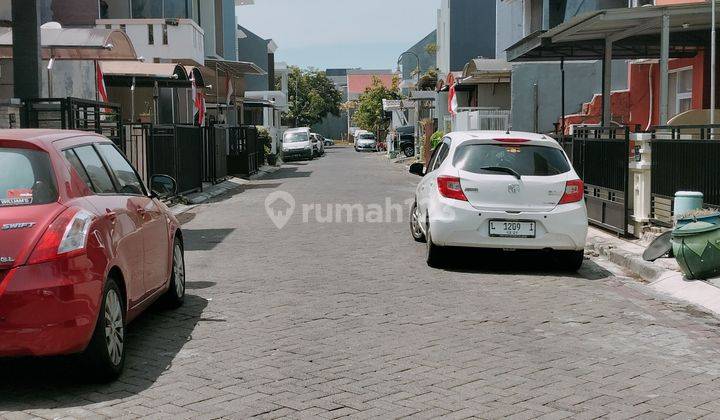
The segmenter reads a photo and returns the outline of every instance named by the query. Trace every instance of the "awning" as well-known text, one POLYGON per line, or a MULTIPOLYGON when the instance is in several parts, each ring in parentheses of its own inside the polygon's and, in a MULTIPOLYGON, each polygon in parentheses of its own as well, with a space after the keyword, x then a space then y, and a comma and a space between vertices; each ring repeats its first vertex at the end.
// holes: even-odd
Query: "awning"
MULTIPOLYGON (((41 28, 42 58, 46 60, 53 58, 60 60, 137 60, 137 55, 132 43, 124 32, 117 30, 81 28, 64 28, 60 29, 50 28, 41 28)), ((11 28, 0 28, 0 58, 12 58, 13 33, 11 28)))
POLYGON ((660 54, 660 36, 663 15, 668 14, 670 22, 670 58, 693 57, 699 49, 709 45, 711 18, 711 6, 705 3, 686 5, 673 5, 610 9, 591 12, 576 17, 547 31, 539 31, 523 39, 507 49, 507 61, 522 61, 594 60, 603 58, 606 39, 613 42, 613 59, 632 59, 657 58, 660 54))
POLYGON ((472 84, 495 83, 510 83, 512 67, 506 60, 498 59, 474 59, 466 64, 461 77, 458 81, 462 85, 472 84))
POLYGON ((134 79, 136 86, 144 87, 152 87, 156 83, 161 87, 190 87, 190 81, 185 68, 181 65, 173 63, 147 63, 136 61, 104 61, 100 63, 102 71, 108 86, 128 87, 132 85, 134 79))
POLYGON ((205 87, 205 79, 203 75, 200 67, 190 66, 184 66, 184 67, 189 79, 194 79, 197 87, 205 87))
POLYGON ((246 62, 214 59, 205 59, 205 66, 213 71, 221 72, 239 78, 245 75, 266 75, 266 72, 254 63, 250 62, 246 62))
POLYGON ((242 102, 245 108, 275 108, 275 103, 269 100, 252 98, 242 98, 242 102))

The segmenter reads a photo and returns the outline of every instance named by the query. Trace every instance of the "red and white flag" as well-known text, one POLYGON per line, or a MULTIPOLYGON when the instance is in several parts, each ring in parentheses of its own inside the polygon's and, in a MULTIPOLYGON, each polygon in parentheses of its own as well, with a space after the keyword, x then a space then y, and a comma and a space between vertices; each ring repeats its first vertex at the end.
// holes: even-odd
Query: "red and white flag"
POLYGON ((226 80, 226 90, 227 94, 226 101, 226 105, 230 106, 233 96, 234 98, 234 85, 231 77, 227 77, 226 80))
POLYGON ((97 90, 99 99, 103 102, 108 103, 109 101, 106 86, 104 80, 104 75, 101 68, 100 63, 96 61, 96 74, 97 90))
POLYGON ((205 123, 205 101, 203 93, 198 90, 195 81, 194 76, 191 80, 192 93, 193 103, 193 115, 197 114, 197 123, 202 127, 205 123))
POLYGON ((456 92, 456 84, 454 76, 451 73, 448 77, 447 81, 450 86, 448 100, 448 110, 451 115, 456 115, 458 108, 458 102, 456 92))

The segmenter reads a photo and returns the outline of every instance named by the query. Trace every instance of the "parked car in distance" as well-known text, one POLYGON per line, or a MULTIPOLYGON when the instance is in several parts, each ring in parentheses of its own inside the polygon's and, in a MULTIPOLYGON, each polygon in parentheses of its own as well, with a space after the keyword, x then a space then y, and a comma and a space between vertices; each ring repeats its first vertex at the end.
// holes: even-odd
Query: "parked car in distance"
POLYGON ((335 145, 335 141, 332 139, 325 138, 322 136, 320 136, 323 141, 325 146, 328 147, 334 146, 335 145))
POLYGON ((413 157, 415 154, 415 126, 402 126, 395 129, 397 133, 398 138, 399 150, 403 152, 406 157, 413 157))
POLYGON ((283 159, 287 161, 297 159, 313 160, 315 153, 315 148, 312 142, 310 128, 305 127, 303 128, 296 128, 285 131, 283 138, 283 159))
POLYGON ((584 186, 561 147, 554 140, 538 134, 516 132, 476 131, 450 133, 435 150, 426 169, 421 162, 411 165, 410 172, 422 176, 411 212, 411 232, 414 239, 427 242, 427 264, 435 267, 444 266, 452 256, 447 247, 466 247, 554 251, 566 268, 576 271, 582 265, 588 227, 588 220, 584 197, 584 186))
MULTIPOLYGON (((148 191, 135 169, 111 141, 97 134, 62 130, 0 130, 0 167, 4 169, 0 184, 0 357, 82 354, 85 372, 101 382, 111 380, 120 375, 125 362, 127 325, 157 299, 163 297, 174 306, 182 305, 185 294, 184 244, 179 222, 159 199, 157 192, 148 191)), ((156 189, 172 194, 176 192, 177 184, 171 177, 160 175, 152 178, 156 189)))
POLYGON ((315 133, 311 133, 311 140, 313 145, 315 156, 318 157, 324 155, 324 143, 320 136, 319 135, 315 133))
POLYGON ((357 134, 356 139, 355 150, 359 152, 362 151, 378 151, 378 145, 376 137, 374 133, 366 132, 367 131, 357 134))

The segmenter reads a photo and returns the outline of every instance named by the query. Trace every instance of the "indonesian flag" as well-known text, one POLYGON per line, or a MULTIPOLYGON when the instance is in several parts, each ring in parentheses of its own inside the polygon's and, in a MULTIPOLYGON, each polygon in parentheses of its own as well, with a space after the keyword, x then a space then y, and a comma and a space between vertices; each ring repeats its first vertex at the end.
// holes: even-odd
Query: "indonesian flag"
POLYGON ((197 114, 197 122, 202 128, 205 123, 205 101, 203 93, 198 90, 195 81, 194 76, 191 80, 192 93, 193 103, 193 115, 197 114))
POLYGON ((230 106, 233 96, 234 98, 234 85, 231 77, 227 77, 226 82, 226 90, 227 94, 226 101, 226 105, 230 106))
POLYGON ((98 95, 101 101, 107 103, 109 102, 106 86, 104 80, 104 75, 101 68, 100 63, 96 61, 96 65, 97 89, 98 95))
POLYGON ((458 102, 456 92, 456 85, 454 75, 453 77, 452 72, 448 77, 447 81, 450 86, 448 100, 448 110, 451 115, 456 115, 458 108, 458 102))

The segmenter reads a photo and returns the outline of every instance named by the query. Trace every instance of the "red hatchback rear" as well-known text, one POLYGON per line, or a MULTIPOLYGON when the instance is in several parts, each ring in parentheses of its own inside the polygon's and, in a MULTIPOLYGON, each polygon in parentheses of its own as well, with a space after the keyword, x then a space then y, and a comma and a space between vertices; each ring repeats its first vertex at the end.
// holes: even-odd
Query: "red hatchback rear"
MULTIPOLYGON (((165 296, 171 304, 179 306, 184 299, 185 281, 182 236, 178 222, 155 194, 149 193, 137 173, 113 143, 101 136, 81 132, 38 130, 0 130, 0 296, 0 356, 39 356, 81 353, 96 377, 105 380, 117 377, 123 368, 125 353, 125 325, 160 296, 165 296)), ((175 180, 160 176, 165 188, 175 180)))

